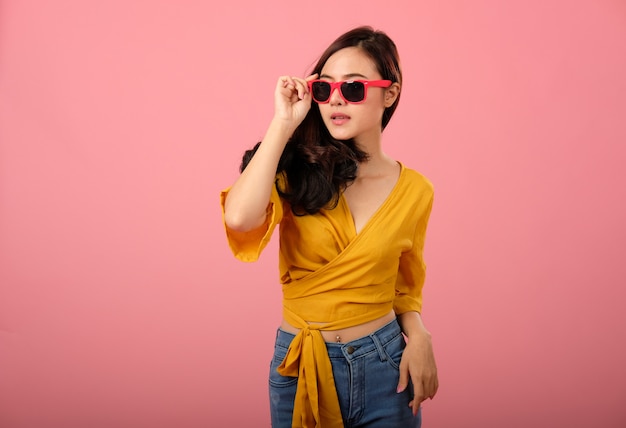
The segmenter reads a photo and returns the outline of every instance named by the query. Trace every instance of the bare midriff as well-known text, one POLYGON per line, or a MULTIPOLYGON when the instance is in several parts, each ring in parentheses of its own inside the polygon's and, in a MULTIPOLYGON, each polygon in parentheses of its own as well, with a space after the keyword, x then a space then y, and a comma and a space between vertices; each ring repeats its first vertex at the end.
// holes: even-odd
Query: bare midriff
MULTIPOLYGON (((347 328, 336 330, 326 330, 320 329, 322 336, 326 342, 333 343, 337 342, 344 343, 348 342, 370 335, 396 318, 396 315, 392 309, 390 312, 380 318, 347 328)), ((301 330, 293 326, 285 320, 283 320, 280 328, 284 331, 295 335, 301 330)), ((324 323, 308 322, 309 325, 323 326, 324 323)))

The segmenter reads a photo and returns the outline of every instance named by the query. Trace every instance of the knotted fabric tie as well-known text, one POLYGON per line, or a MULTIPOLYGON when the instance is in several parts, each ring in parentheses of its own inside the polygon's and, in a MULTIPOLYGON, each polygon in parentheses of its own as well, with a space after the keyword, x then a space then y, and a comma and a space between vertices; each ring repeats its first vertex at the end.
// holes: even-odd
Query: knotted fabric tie
POLYGON ((291 343, 283 361, 277 371, 284 376, 298 377, 298 382, 294 405, 292 426, 300 428, 344 428, 330 360, 327 353, 326 344, 318 327, 309 325, 301 329, 291 343))

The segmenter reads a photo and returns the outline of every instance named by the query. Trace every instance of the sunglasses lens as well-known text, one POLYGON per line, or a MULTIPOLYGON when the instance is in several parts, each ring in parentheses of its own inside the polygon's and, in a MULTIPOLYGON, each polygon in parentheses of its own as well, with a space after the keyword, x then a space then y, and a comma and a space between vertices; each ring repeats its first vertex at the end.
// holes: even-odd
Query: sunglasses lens
POLYGON ((312 95, 315 100, 321 102, 325 102, 329 99, 331 92, 331 87, 329 83, 325 82, 317 81, 318 82, 313 82, 312 87, 312 95))
POLYGON ((345 99, 350 102, 358 102, 363 101, 365 94, 365 85, 361 82, 344 82, 341 86, 341 91, 345 99))

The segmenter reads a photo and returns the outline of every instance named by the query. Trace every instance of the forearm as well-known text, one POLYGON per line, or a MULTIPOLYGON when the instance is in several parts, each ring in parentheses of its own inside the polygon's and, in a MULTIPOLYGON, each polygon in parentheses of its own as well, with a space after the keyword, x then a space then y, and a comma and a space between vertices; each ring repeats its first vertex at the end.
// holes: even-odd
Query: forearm
POLYGON ((258 228, 265 220, 266 212, 275 178, 277 166, 285 146, 294 130, 282 121, 274 119, 270 124, 261 144, 245 169, 230 189, 225 202, 225 212, 224 217, 226 225, 233 230, 244 232, 258 228))

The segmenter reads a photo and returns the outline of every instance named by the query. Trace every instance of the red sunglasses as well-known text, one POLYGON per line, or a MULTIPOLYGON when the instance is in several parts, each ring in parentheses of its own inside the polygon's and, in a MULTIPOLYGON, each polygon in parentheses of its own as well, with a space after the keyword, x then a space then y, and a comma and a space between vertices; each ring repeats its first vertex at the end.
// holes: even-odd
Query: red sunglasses
POLYGON ((335 89, 339 89, 339 93, 343 100, 349 103, 361 103, 365 101, 367 93, 367 86, 386 88, 393 83, 389 80, 355 80, 332 82, 321 80, 315 80, 307 82, 313 98, 316 102, 321 104, 329 102, 332 93, 335 89))

